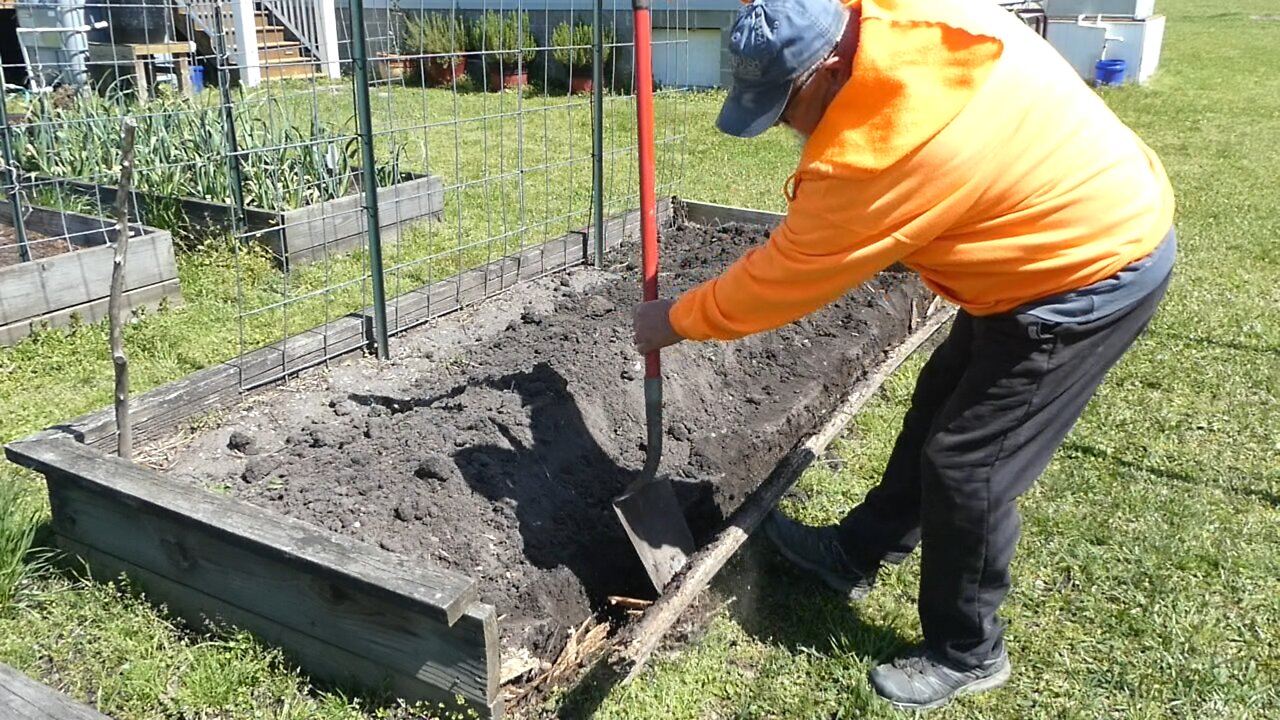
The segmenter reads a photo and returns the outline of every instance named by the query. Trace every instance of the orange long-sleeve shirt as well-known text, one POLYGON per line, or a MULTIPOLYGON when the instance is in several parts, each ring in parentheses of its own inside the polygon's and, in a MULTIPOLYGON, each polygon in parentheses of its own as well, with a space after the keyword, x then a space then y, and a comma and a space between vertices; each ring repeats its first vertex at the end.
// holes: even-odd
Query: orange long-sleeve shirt
POLYGON ((896 261, 916 271, 933 292, 977 315, 993 314, 1104 279, 1154 250, 1173 224, 1173 192, 1156 155, 1116 117, 1055 50, 995 3, 966 0, 864 0, 853 73, 806 144, 796 174, 791 178, 787 216, 765 244, 750 251, 718 277, 682 295, 669 314, 674 329, 689 340, 732 339, 785 325, 827 304, 896 261))

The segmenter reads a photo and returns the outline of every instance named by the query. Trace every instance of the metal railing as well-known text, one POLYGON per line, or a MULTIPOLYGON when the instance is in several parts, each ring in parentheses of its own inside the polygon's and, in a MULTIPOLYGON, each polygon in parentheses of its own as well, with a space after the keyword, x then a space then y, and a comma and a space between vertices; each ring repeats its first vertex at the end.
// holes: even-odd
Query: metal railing
POLYGON ((338 40, 335 0, 260 0, 260 5, 268 12, 271 19, 278 22, 298 39, 320 63, 330 77, 337 78, 339 73, 338 40))

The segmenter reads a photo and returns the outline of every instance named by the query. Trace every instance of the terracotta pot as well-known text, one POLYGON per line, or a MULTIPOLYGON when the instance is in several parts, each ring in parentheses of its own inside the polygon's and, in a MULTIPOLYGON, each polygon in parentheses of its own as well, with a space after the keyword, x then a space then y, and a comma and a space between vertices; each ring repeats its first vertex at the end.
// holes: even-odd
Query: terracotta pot
POLYGON ((382 80, 403 78, 410 73, 413 63, 412 59, 381 53, 375 61, 375 74, 377 78, 382 80))
POLYGON ((428 83, 434 86, 452 86, 456 80, 462 80, 465 75, 465 60, 461 58, 455 58, 451 60, 447 58, 431 58, 421 61, 424 68, 422 73, 428 83))
POLYGON ((528 84, 528 72, 516 73, 500 73, 495 70, 491 70, 489 76, 489 90, 496 91, 503 89, 518 89, 522 88, 528 84))
POLYGON ((589 76, 585 77, 572 77, 570 83, 572 94, 588 94, 592 92, 593 88, 593 78, 589 76))

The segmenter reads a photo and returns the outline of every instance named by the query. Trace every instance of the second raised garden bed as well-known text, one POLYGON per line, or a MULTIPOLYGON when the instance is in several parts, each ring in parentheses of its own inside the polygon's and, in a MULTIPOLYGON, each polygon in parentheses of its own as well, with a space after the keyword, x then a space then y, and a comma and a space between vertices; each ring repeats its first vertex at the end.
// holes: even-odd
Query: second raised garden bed
MULTIPOLYGON (((107 314, 114 253, 115 223, 101 218, 37 207, 23 207, 24 223, 32 260, 25 262, 21 259, 11 203, 0 203, 0 290, 0 346, 13 345, 42 327, 65 327, 78 321, 88 323, 103 319, 107 314)), ((139 225, 132 225, 126 263, 123 299, 128 309, 181 303, 181 295, 171 233, 139 225)))
MULTIPOLYGON (((368 241, 363 194, 358 193, 302 208, 284 211, 245 207, 243 232, 247 240, 267 247, 281 269, 309 263, 365 246, 368 241)), ((416 222, 439 220, 444 208, 443 182, 439 176, 404 173, 401 182, 378 190, 379 225, 384 243, 394 240, 402 229, 416 222)), ((234 209, 231 205, 190 197, 169 197, 135 190, 132 194, 131 216, 146 219, 154 214, 170 215, 177 208, 191 228, 225 231, 234 229, 234 209)), ((111 186, 48 178, 34 178, 36 185, 57 187, 95 200, 102 207, 114 207, 116 190, 111 186)))

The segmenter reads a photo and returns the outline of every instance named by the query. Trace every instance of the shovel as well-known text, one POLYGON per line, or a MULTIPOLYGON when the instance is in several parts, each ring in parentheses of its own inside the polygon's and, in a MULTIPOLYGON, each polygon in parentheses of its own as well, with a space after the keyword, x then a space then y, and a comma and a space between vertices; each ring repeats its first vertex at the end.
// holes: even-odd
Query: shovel
MULTIPOLYGON (((613 505, 655 588, 661 592, 673 576, 679 572, 694 549, 694 540, 669 478, 659 478, 657 472, 661 459, 663 435, 662 410, 662 383, 659 351, 646 353, 644 389, 647 433, 646 460, 641 474, 614 500, 613 505)), ((658 300, 658 260, 651 40, 649 0, 633 0, 635 52, 643 282, 643 300, 658 300)))

